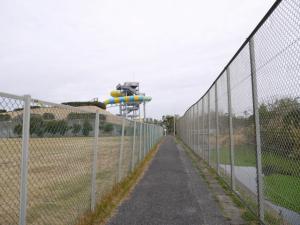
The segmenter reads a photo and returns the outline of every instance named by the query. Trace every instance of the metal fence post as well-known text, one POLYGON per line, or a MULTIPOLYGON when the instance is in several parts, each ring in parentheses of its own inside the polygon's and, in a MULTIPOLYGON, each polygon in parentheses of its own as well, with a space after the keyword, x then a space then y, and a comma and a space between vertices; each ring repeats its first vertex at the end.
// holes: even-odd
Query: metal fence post
POLYGON ((151 135, 150 124, 147 124, 148 133, 147 138, 148 143, 147 150, 147 154, 151 146, 151 135))
POLYGON ((211 124, 210 123, 210 89, 208 92, 208 165, 211 166, 210 161, 211 146, 210 143, 210 128, 211 124))
POLYGON ((189 127, 188 120, 188 113, 187 111, 184 120, 185 118, 185 134, 184 132, 185 138, 185 142, 187 146, 188 144, 188 125, 189 127))
POLYGON ((155 125, 153 123, 152 125, 152 129, 151 127, 152 131, 152 149, 154 147, 155 137, 155 131, 154 133, 155 129, 155 125))
POLYGON ((152 125, 150 124, 148 125, 149 133, 149 145, 148 152, 149 152, 152 146, 151 140, 152 138, 152 130, 151 129, 152 125))
POLYGON ((148 124, 144 123, 144 132, 145 130, 144 135, 144 148, 143 159, 145 157, 147 150, 147 125, 148 124))
POLYGON ((152 149, 153 145, 153 124, 150 124, 150 129, 151 133, 150 131, 151 136, 151 140, 150 138, 151 141, 151 144, 150 149, 152 149))
POLYGON ((256 69, 255 56, 254 41, 252 37, 249 42, 250 56, 251 71, 252 91, 253 104, 253 108, 255 123, 256 146, 256 161, 257 173, 257 177, 258 209, 259 219, 264 222, 264 205, 263 186, 262 171, 261 150, 261 144, 260 125, 259 112, 258 107, 257 82, 256 69))
POLYGON ((189 111, 189 147, 192 148, 192 113, 190 108, 189 111))
POLYGON ((190 108, 191 114, 190 118, 191 128, 191 148, 193 152, 194 150, 194 145, 193 147, 194 143, 193 130, 194 126, 193 121, 194 117, 193 119, 194 108, 192 107, 190 108))
POLYGON ((19 225, 26 225, 26 213, 27 201, 28 175, 28 167, 29 149, 30 127, 30 109, 31 99, 30 95, 25 95, 24 98, 24 109, 23 113, 22 140, 22 151, 20 181, 20 198, 19 219, 19 225))
POLYGON ((190 109, 189 119, 190 127, 190 148, 192 148, 192 109, 190 109))
POLYGON ((91 211, 94 211, 96 203, 96 183, 97 165, 98 146, 99 128, 99 110, 97 110, 95 116, 94 135, 93 153, 92 170, 92 175, 91 194, 91 211))
POLYGON ((174 123, 173 127, 174 126, 173 132, 174 130, 174 138, 176 135, 176 118, 174 113, 174 116, 173 120, 175 121, 173 121, 174 123))
POLYGON ((216 121, 216 153, 217 169, 217 174, 220 175, 220 171, 219 166, 220 162, 219 147, 219 142, 218 138, 219 134, 219 122, 218 105, 218 97, 217 82, 215 82, 215 103, 216 109, 215 107, 216 113, 215 111, 216 121))
POLYGON ((200 131, 199 133, 200 129, 200 112, 199 107, 200 105, 198 101, 197 106, 197 151, 199 156, 200 154, 200 131))
POLYGON ((194 105, 193 108, 193 140, 194 140, 193 142, 194 152, 197 152, 197 139, 196 132, 196 128, 197 122, 196 124, 197 119, 196 112, 196 105, 194 105))
POLYGON ((205 160, 205 156, 204 145, 205 140, 204 129, 205 120, 204 115, 204 98, 202 98, 202 156, 203 160, 205 160))
POLYGON ((148 124, 144 123, 144 137, 143 135, 144 141, 144 146, 143 159, 144 159, 146 154, 147 148, 147 125, 148 124))
POLYGON ((190 146, 190 111, 188 111, 187 116, 187 141, 189 148, 190 146))
POLYGON ((235 180, 234 161, 234 143, 233 130, 232 113, 231 94, 231 86, 230 75, 230 71, 229 66, 226 71, 227 77, 227 83, 228 101, 228 106, 229 120, 229 124, 230 142, 230 152, 231 170, 231 187, 234 192, 235 190, 235 180))
POLYGON ((135 151, 136 137, 136 121, 134 121, 134 125, 133 138, 133 145, 132 154, 131 167, 131 171, 133 171, 134 167, 134 159, 135 161, 134 157, 135 151))
POLYGON ((142 137, 143 133, 142 126, 142 122, 140 122, 140 126, 139 141, 139 163, 141 161, 142 157, 142 137))
POLYGON ((151 126, 152 125, 148 124, 148 148, 147 153, 148 153, 151 147, 151 126))
POLYGON ((152 147, 152 143, 153 145, 152 140, 153 136, 152 129, 153 125, 151 124, 149 124, 149 131, 150 135, 149 142, 149 151, 152 147))
POLYGON ((120 182, 122 178, 121 174, 122 172, 122 166, 123 154, 124 142, 125 126, 125 118, 123 118, 122 121, 122 128, 121 139, 121 143, 119 155, 118 173, 118 182, 120 182))

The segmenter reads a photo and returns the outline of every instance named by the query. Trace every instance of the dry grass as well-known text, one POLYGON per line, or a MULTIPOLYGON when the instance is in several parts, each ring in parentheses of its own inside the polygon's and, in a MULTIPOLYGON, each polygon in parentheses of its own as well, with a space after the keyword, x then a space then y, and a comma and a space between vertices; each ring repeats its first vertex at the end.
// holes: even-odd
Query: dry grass
MULTIPOLYGON (((91 167, 93 138, 73 137, 74 138, 34 138, 30 139, 30 151, 28 169, 28 193, 27 224, 34 224, 38 225, 47 224, 75 224, 79 217, 90 209, 91 167)), ((9 138, 11 139, 0 139, 0 224, 17 224, 19 217, 19 192, 21 145, 21 139, 9 138)), ((120 142, 120 137, 101 137, 98 151, 97 174, 97 200, 110 191, 115 184, 118 165, 120 142)), ((129 173, 131 159, 132 139, 126 136, 121 171, 124 176, 129 173)))

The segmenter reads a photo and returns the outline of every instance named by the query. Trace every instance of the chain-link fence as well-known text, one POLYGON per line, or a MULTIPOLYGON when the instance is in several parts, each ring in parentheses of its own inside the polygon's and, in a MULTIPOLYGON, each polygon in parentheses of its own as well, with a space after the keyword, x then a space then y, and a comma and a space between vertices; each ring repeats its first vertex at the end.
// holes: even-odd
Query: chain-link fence
POLYGON ((87 212, 94 209, 96 204, 101 200, 102 196, 111 191, 114 185, 128 176, 143 159, 151 148, 159 141, 163 134, 162 127, 137 121, 128 120, 97 109, 89 109, 56 104, 33 99, 29 96, 17 96, 4 93, 0 93, 0 224, 34 224, 38 225, 47 224, 56 225, 76 224, 81 217, 87 212))
POLYGON ((259 218, 263 222, 269 224, 300 224, 300 31, 300 0, 285 0, 276 2, 264 18, 245 42, 202 98, 188 109, 184 115, 177 122, 177 134, 192 150, 206 161, 221 176, 259 218))

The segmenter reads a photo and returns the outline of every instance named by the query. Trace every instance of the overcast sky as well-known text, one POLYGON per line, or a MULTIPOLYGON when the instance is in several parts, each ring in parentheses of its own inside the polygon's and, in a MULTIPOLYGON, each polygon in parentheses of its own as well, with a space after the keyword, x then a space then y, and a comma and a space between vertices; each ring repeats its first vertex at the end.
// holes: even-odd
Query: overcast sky
POLYGON ((100 100, 108 99, 110 91, 114 89, 117 84, 126 81, 140 81, 141 90, 154 98, 148 105, 148 116, 159 118, 165 114, 181 114, 205 92, 223 68, 274 2, 273 0, 128 0, 0 0, 0 91, 19 95, 30 94, 35 98, 56 102, 83 100, 89 100, 97 96, 100 100))

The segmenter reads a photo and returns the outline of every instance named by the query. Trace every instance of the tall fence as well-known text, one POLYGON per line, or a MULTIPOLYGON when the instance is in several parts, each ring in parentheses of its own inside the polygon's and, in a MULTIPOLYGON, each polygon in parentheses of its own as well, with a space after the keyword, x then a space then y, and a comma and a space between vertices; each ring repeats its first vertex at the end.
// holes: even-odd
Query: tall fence
POLYGON ((206 93, 177 120, 177 134, 192 150, 206 161, 230 186, 234 192, 238 194, 251 210, 256 213, 264 223, 273 224, 300 224, 300 67, 300 0, 277 1, 220 74, 206 93))
POLYGON ((121 181, 132 172, 159 140, 163 133, 162 127, 156 125, 129 120, 97 110, 66 106, 33 99, 29 96, 17 96, 0 92, 0 224, 34 224, 38 225, 45 224, 75 224, 86 212, 94 210, 96 205, 106 193, 110 192, 115 184, 121 181))

